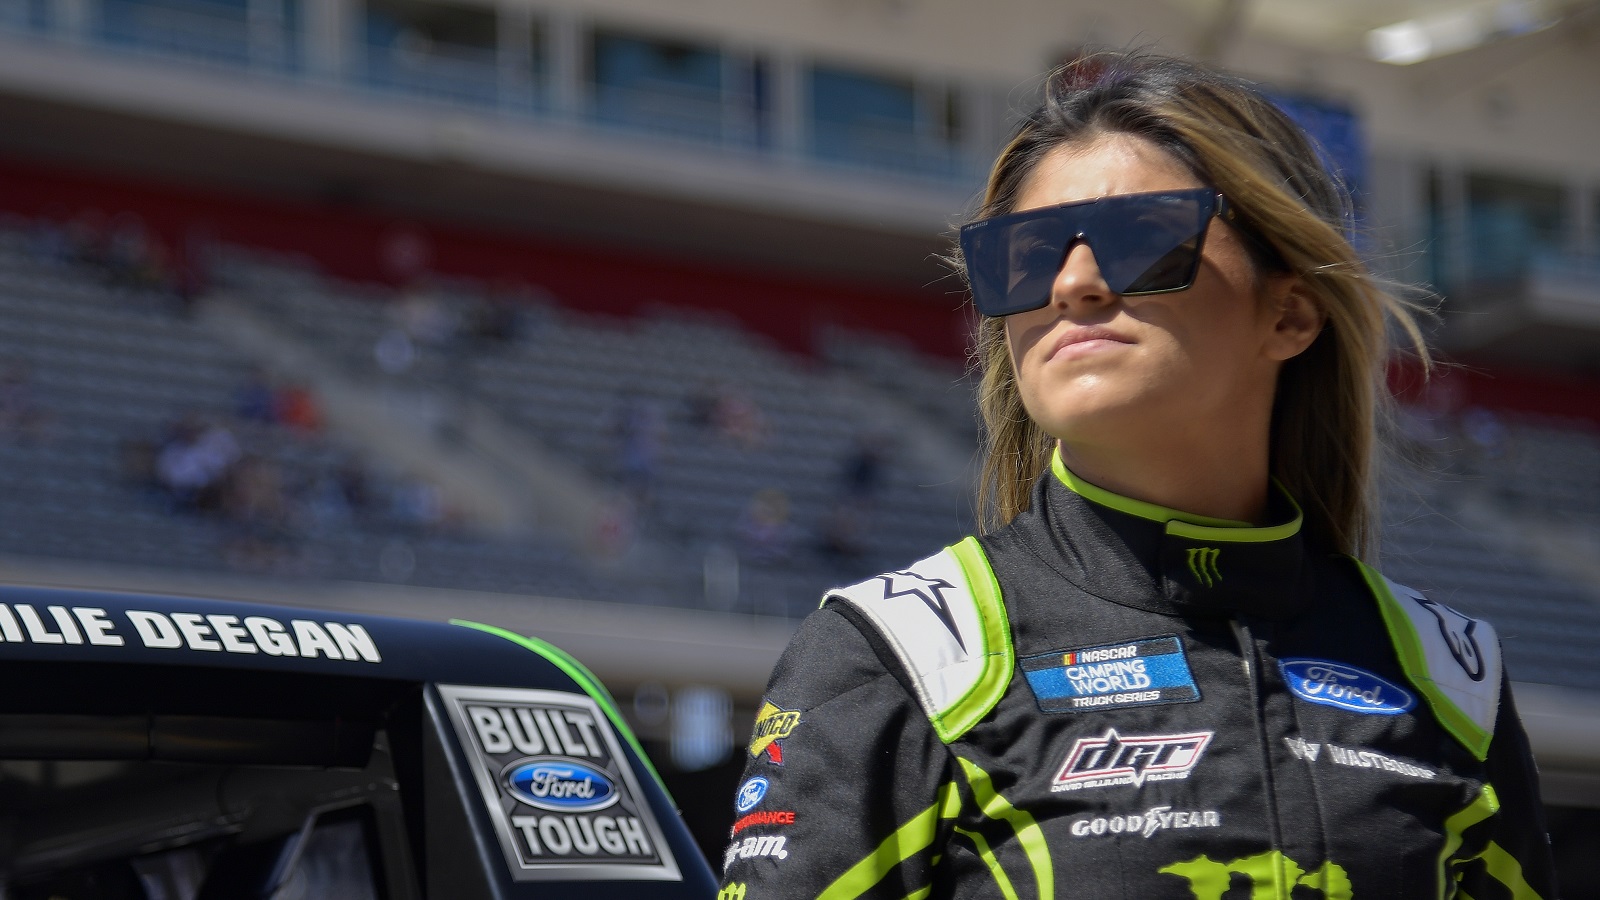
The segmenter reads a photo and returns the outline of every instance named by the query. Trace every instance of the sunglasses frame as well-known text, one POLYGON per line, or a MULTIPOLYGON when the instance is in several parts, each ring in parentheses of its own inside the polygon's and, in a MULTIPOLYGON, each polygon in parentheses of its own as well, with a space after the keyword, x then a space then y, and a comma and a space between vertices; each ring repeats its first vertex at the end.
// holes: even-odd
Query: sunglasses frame
POLYGON ((971 273, 978 243, 983 233, 999 227, 1008 227, 1039 220, 1060 219, 1075 229, 1061 249, 1061 256, 1054 271, 1058 273, 1072 247, 1080 241, 1088 245, 1095 254, 1097 265, 1103 265, 1094 236, 1082 228, 1084 216, 1067 212, 1101 204, 1132 205, 1158 198, 1179 197, 1196 201, 1200 212, 1208 205, 1212 208, 1200 218, 1200 227, 1194 235, 1194 253, 1187 276, 1181 285, 1154 289, 1117 292, 1119 296, 1141 296, 1179 292, 1192 287, 1198 273, 1206 236, 1212 219, 1219 217, 1232 222, 1236 215, 1224 195, 1211 186, 1195 188, 1114 195, 991 217, 965 225, 960 230, 960 241, 975 306, 985 316, 1000 317, 1035 310, 1049 305, 1051 298, 1048 290, 1035 305, 1009 309, 1009 290, 1001 292, 998 297, 987 291, 971 273), (990 313, 984 308, 1007 310, 999 313, 990 313))

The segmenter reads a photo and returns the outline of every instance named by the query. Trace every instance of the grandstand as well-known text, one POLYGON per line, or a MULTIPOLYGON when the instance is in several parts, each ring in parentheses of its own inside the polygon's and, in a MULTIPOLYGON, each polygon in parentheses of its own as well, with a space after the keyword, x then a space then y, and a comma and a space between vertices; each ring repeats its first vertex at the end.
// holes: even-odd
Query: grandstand
MULTIPOLYGON (((1391 576, 1498 623, 1551 794, 1582 817, 1599 808, 1600 562, 1600 181, 1596 3, 1547 1, 1450 53, 1401 66, 1374 56, 1364 36, 1390 21, 1356 3, 1342 14, 1294 0, 1241 4, 1143 0, 1113 6, 884 1, 806 4, 544 0, 12 0, 0 11, 0 421, 0 569, 8 580, 184 591, 445 617, 467 611, 565 644, 638 705, 640 730, 665 747, 674 724, 650 699, 702 684, 727 691, 740 732, 778 649, 823 588, 903 564, 972 530, 973 387, 963 357, 970 320, 940 254, 1039 70, 1084 46, 1142 43, 1210 57, 1261 80, 1314 130, 1356 190, 1377 266, 1443 295, 1435 341, 1456 365, 1407 398, 1407 441, 1431 476, 1397 469, 1386 484, 1384 564, 1391 576), (206 479, 207 453, 245 479, 206 479)), ((1394 3, 1422 34, 1444 9, 1471 18, 1471 3, 1394 3)), ((668 778, 730 779, 727 764, 668 778)))

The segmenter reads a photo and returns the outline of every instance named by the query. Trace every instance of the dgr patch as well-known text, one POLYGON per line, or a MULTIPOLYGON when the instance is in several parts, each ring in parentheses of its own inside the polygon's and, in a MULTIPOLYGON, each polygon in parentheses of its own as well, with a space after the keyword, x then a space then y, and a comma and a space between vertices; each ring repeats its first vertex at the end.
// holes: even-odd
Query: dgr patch
POLYGON ((1164 636, 1046 653, 1021 659, 1021 667, 1042 712, 1087 712, 1148 705, 1197 701, 1200 697, 1178 636, 1164 636))

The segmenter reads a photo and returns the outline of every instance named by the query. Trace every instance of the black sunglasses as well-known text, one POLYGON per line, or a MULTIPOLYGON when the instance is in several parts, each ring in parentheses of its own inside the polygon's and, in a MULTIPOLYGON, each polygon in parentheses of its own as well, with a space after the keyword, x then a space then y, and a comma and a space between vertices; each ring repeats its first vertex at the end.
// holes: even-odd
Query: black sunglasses
POLYGON ((1191 286, 1198 270, 1204 236, 1212 216, 1233 217, 1224 196, 1211 187, 1182 190, 1119 195, 988 218, 962 227, 960 241, 975 304, 984 316, 998 317, 1045 307, 1050 301, 1052 288, 1071 246, 1080 239, 1089 245, 1109 290, 1124 296, 1182 291, 1191 286))

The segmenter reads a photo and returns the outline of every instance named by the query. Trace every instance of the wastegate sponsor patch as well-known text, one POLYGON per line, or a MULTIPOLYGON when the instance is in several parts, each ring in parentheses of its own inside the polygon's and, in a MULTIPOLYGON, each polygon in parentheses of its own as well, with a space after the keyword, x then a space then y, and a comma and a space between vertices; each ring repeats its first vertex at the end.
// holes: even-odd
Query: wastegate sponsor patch
POLYGON ((1199 700, 1200 696, 1178 636, 1163 636, 1052 652, 1023 658, 1021 666, 1042 712, 1081 712, 1199 700))
POLYGON ((586 695, 560 691, 439 685, 459 742, 469 760, 514 880, 681 880, 680 872, 611 725, 594 700, 586 695))

